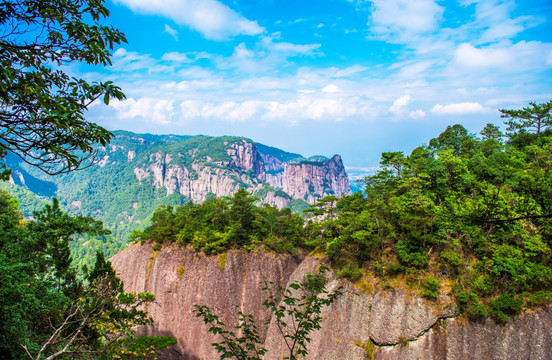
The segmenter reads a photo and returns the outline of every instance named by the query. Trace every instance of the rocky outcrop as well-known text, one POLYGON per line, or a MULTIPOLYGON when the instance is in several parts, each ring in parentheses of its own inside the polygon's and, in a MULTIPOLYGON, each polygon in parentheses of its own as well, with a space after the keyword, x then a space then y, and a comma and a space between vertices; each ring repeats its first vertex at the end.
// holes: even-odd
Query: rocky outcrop
POLYGON ((351 194, 350 184, 341 159, 340 155, 335 155, 331 159, 319 162, 302 162, 295 164, 289 164, 284 168, 282 189, 292 197, 298 199, 303 199, 312 204, 319 198, 331 195, 338 197, 351 194))
MULTIPOLYGON (((532 312, 527 312, 504 325, 496 324, 492 319, 476 323, 458 318, 455 309, 444 295, 439 304, 431 303, 408 291, 399 289, 388 291, 375 289, 360 291, 354 284, 332 277, 327 286, 332 290, 341 286, 343 293, 331 307, 324 309, 322 328, 312 333, 308 359, 377 359, 552 359, 552 308, 548 307, 532 312)), ((285 349, 279 331, 261 303, 265 298, 261 282, 265 276, 277 286, 286 286, 317 267, 321 261, 311 256, 289 256, 260 252, 231 251, 226 254, 208 257, 189 249, 165 247, 159 252, 153 252, 150 244, 134 246, 115 256, 112 262, 128 291, 147 291, 156 293, 156 304, 147 309, 155 320, 155 326, 143 330, 151 334, 169 334, 176 337, 180 343, 163 356, 168 359, 214 359, 219 358, 210 344, 218 339, 207 332, 207 328, 193 313, 193 304, 207 304, 228 326, 236 326, 236 311, 253 314, 257 322, 262 340, 269 351, 264 358, 271 360, 281 359, 285 349)))
MULTIPOLYGON (((138 181, 148 181, 157 188, 165 188, 168 195, 177 192, 196 202, 202 202, 210 194, 218 196, 229 196, 245 185, 248 191, 254 193, 266 186, 285 192, 288 196, 276 196, 274 191, 262 197, 261 201, 281 208, 287 206, 291 199, 301 199, 311 204, 315 203, 317 199, 330 195, 340 196, 343 194, 347 195, 351 193, 349 181, 340 156, 336 155, 330 159, 316 161, 284 162, 273 156, 259 152, 255 144, 247 140, 243 139, 238 141, 223 143, 225 153, 229 159, 216 161, 209 156, 199 157, 194 149, 186 154, 178 153, 174 154, 158 152, 150 154, 145 166, 135 167, 133 171, 138 181)), ((132 156, 126 155, 130 162, 136 158, 136 152, 132 156)))

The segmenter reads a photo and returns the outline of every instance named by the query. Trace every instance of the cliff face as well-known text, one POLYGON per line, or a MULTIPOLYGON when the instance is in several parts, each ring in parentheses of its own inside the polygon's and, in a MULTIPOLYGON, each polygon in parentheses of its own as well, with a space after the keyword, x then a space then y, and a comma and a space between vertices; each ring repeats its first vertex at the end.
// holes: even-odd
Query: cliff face
MULTIPOLYGON (((188 154, 155 153, 151 154, 143 167, 135 167, 133 171, 136 176, 137 180, 148 182, 156 188, 165 188, 168 196, 176 192, 196 202, 203 202, 209 194, 219 197, 231 195, 244 185, 252 192, 259 190, 266 179, 262 160, 253 143, 241 141, 234 143, 225 143, 225 151, 230 159, 222 161, 216 161, 209 157, 195 159, 193 151, 188 154), (176 158, 183 158, 188 157, 187 165, 172 160, 176 158)), ((272 204, 278 203, 275 199, 272 204)))
MULTIPOLYGON (((343 194, 347 195, 351 193, 349 181, 340 156, 336 154, 333 158, 314 161, 283 161, 274 156, 260 152, 255 144, 245 139, 233 141, 224 141, 223 146, 227 160, 216 160, 209 156, 202 156, 192 149, 185 154, 179 153, 156 152, 149 155, 149 159, 133 169, 137 180, 148 182, 157 188, 165 188, 168 196, 176 192, 197 202, 202 202, 210 193, 219 197, 231 195, 244 185, 252 193, 261 191, 268 184, 272 189, 262 192, 261 201, 281 208, 288 205, 292 199, 301 199, 312 205, 318 199, 330 195, 340 196, 343 194), (276 190, 285 192, 280 196, 276 190)), ((141 160, 130 154, 126 157, 132 162, 141 160)), ((120 151, 125 151, 124 146, 120 147, 120 151)))
POLYGON ((349 195, 351 193, 350 184, 341 159, 340 155, 336 155, 330 159, 320 162, 303 162, 296 164, 290 164, 285 167, 283 175, 282 187, 284 191, 294 198, 301 198, 312 204, 317 200, 317 194, 323 194, 322 197, 332 195, 339 197, 343 194, 349 195))
MULTIPOLYGON (((312 334, 308 359, 357 359, 370 358, 371 353, 375 359, 552 359, 552 307, 544 308, 534 312, 528 312, 501 326, 490 320, 474 323, 456 318, 456 311, 443 296, 438 306, 403 290, 384 291, 376 289, 366 294, 347 282, 333 278, 327 285, 331 290, 343 285, 344 294, 330 307, 324 310, 322 328, 312 334), (375 344, 372 351, 366 344, 375 344)), ((148 291, 156 294, 156 303, 148 309, 155 321, 155 327, 143 330, 151 334, 169 334, 178 338, 179 344, 164 354, 165 359, 214 359, 219 358, 210 344, 219 340, 207 332, 208 328, 193 313, 193 304, 207 304, 228 326, 235 326, 236 311, 253 314, 268 352, 264 359, 277 360, 285 353, 283 342, 274 322, 261 304, 265 297, 261 282, 265 276, 277 286, 284 286, 301 278, 320 263, 314 257, 296 257, 256 252, 231 251, 224 255, 206 257, 192 250, 170 247, 154 253, 149 244, 131 247, 113 258, 112 263, 123 280, 127 291, 148 291)))

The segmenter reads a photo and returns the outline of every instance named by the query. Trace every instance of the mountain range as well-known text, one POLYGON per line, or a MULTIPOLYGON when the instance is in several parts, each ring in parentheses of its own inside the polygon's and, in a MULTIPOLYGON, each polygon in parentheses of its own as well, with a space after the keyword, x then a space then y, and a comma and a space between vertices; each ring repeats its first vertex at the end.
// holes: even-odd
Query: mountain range
MULTIPOLYGON (((50 177, 15 157, 8 157, 8 166, 13 170, 10 182, 23 188, 18 190, 23 195, 26 190, 46 198, 57 197, 63 207, 73 213, 87 215, 103 221, 119 241, 123 241, 132 230, 143 227, 155 209, 161 205, 181 205, 188 201, 202 202, 210 196, 222 197, 231 195, 243 187, 262 203, 281 207, 289 207, 295 211, 301 211, 321 198, 332 195, 338 196, 351 194, 351 186, 340 156, 336 155, 331 158, 320 156, 308 158, 258 143, 243 137, 227 136, 219 137, 137 134, 126 131, 116 131, 114 139, 105 147, 100 147, 96 163, 90 168, 50 177)), ((34 209, 23 201, 24 209, 30 212, 34 209)))

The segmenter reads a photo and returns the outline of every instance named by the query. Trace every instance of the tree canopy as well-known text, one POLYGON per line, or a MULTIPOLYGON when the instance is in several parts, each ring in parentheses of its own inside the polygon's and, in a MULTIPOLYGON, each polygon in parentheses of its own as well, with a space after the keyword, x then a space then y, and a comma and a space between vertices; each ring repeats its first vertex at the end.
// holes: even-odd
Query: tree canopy
POLYGON ((175 343, 173 338, 158 338, 134 337, 135 326, 152 324, 151 320, 140 307, 155 300, 153 294, 124 293, 122 282, 117 278, 113 269, 100 251, 97 255, 96 264, 85 281, 77 276, 79 270, 73 266, 68 244, 79 234, 105 234, 102 224, 90 218, 81 216, 73 217, 61 211, 56 201, 35 214, 35 219, 25 222, 17 208, 18 202, 0 190, 0 352, 3 358, 16 359, 52 359, 63 356, 100 359, 111 359, 117 356, 127 359, 154 359, 157 350, 175 343))
POLYGON ((534 132, 540 138, 541 133, 552 126, 552 100, 545 103, 539 104, 534 102, 530 102, 528 107, 524 107, 519 110, 512 110, 504 109, 498 110, 502 113, 501 118, 511 119, 505 122, 508 126, 508 130, 514 133, 525 132, 534 132))
MULTIPOLYGON (((104 145, 113 137, 109 131, 85 119, 84 114, 90 104, 100 98, 107 105, 112 98, 123 99, 125 94, 111 82, 92 82, 69 76, 64 69, 67 64, 78 63, 107 66, 111 64, 110 58, 114 45, 126 42, 124 34, 110 26, 102 25, 101 20, 110 14, 102 0, 74 0, 70 1, 48 0, 0 0, 0 157, 12 152, 31 164, 50 174, 62 173, 94 163, 95 143, 104 145)), ((3 178, 10 176, 4 165, 3 178)))

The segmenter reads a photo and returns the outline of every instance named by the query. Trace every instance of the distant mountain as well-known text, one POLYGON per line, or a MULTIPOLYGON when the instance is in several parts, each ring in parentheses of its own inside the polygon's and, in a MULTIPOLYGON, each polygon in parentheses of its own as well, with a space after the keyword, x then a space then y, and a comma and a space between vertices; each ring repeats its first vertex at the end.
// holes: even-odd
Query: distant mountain
POLYGON ((181 205, 188 201, 201 202, 210 196, 230 196, 240 188, 244 187, 262 202, 282 208, 288 206, 295 210, 301 210, 325 196, 351 193, 350 184, 339 154, 329 158, 318 156, 308 159, 302 156, 254 142, 248 138, 230 136, 218 137, 138 134, 126 131, 115 131, 116 136, 108 146, 100 149, 99 159, 95 165, 89 168, 58 176, 49 176, 25 164, 14 157, 9 158, 9 165, 13 170, 11 182, 39 195, 49 197, 56 196, 64 207, 72 212, 87 215, 103 221, 113 231, 115 236, 122 240, 134 229, 143 227, 154 210, 162 204, 181 205))

